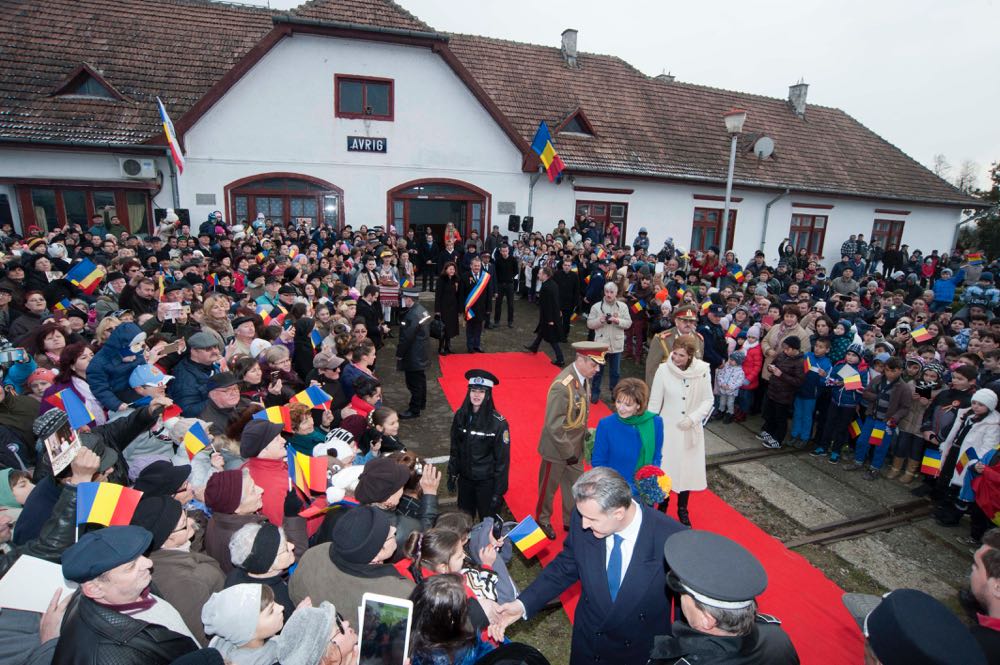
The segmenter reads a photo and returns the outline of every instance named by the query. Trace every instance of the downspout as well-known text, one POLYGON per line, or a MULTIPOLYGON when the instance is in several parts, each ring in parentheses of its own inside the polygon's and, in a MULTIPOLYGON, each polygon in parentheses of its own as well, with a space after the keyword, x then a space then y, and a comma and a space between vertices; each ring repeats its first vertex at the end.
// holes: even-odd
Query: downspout
POLYGON ((533 196, 533 190, 543 171, 540 170, 530 177, 529 188, 529 195, 527 212, 527 216, 532 216, 533 196))
POLYGON ((786 188, 784 191, 774 198, 769 201, 765 206, 763 221, 763 225, 760 243, 760 251, 765 251, 767 230, 770 210, 773 205, 780 200, 790 194, 790 189, 786 188))

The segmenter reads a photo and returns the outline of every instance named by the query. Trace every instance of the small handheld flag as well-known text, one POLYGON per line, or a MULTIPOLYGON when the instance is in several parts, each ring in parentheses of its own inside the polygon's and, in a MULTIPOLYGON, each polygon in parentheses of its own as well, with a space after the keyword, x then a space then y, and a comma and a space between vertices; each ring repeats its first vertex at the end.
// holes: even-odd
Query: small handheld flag
POLYGON ((985 262, 983 255, 979 252, 967 254, 967 260, 970 265, 976 266, 981 265, 985 262))
POLYGON ((102 482, 88 482, 77 485, 77 525, 92 523, 107 526, 125 526, 130 522, 143 492, 114 483, 102 482))
POLYGON ((916 342, 921 343, 931 340, 934 336, 923 326, 921 326, 911 331, 911 335, 916 342))
POLYGON ((861 425, 859 421, 855 420, 850 424, 848 429, 850 434, 851 438, 856 438, 860 435, 861 431, 861 425))
POLYGON ((975 449, 970 447, 963 452, 959 458, 955 468, 957 473, 961 474, 966 467, 979 461, 979 456, 975 449))
POLYGON ((183 440, 183 444, 190 461, 199 453, 209 445, 211 441, 207 433, 200 422, 195 422, 184 435, 183 440))
POLYGON ((644 300, 639 300, 634 303, 631 306, 633 313, 638 314, 644 310, 646 305, 644 300))
POLYGON ((312 408, 322 407, 332 401, 332 397, 317 386, 309 386, 309 387, 293 396, 289 402, 304 404, 312 408))
POLYGON ((869 445, 876 447, 880 446, 883 442, 886 431, 884 427, 880 426, 875 426, 872 430, 869 439, 869 445))
POLYGON ((736 272, 733 276, 736 282, 739 283, 743 283, 745 279, 745 276, 742 270, 736 272))
POLYGON ((806 354, 804 361, 804 371, 807 373, 813 370, 815 366, 812 364, 808 354, 806 354))
POLYGON ((314 350, 320 348, 324 339, 322 333, 315 329, 310 333, 310 338, 311 344, 314 350))
POLYGON ((253 419, 264 420, 274 423, 283 425, 284 430, 288 432, 292 431, 289 411, 287 406, 273 406, 265 409, 254 414, 253 419))
POLYGON ((931 477, 936 477, 940 475, 942 462, 941 457, 941 452, 936 448, 928 448, 925 452, 922 460, 921 469, 921 473, 931 477))
POLYGON ((737 338, 740 328, 734 323, 728 327, 725 335, 734 339, 737 338))
POLYGON ((66 298, 64 298, 55 304, 54 308, 58 311, 65 311, 72 307, 72 303, 66 298))
POLYGON ((544 549, 547 544, 547 538, 533 517, 529 514, 511 530, 507 535, 524 556, 530 558, 534 556, 539 552, 544 549))
POLYGON ((559 177, 565 166, 552 144, 550 131, 543 120, 539 125, 531 146, 532 150, 538 155, 551 183, 559 177))
POLYGON ((325 492, 327 488, 327 466, 326 457, 313 457, 297 451, 289 446, 287 452, 287 460, 289 476, 293 484, 305 494, 312 492, 319 493, 325 492))
POLYGON ((67 388, 46 398, 49 402, 66 413, 68 417, 71 428, 78 429, 87 425, 95 420, 95 417, 71 388, 67 388))
POLYGON ((863 390, 864 386, 860 374, 856 373, 846 378, 845 377, 843 386, 845 390, 851 390, 855 391, 859 390, 863 390))
POLYGON ((705 300, 701 305, 700 310, 702 315, 707 314, 712 304, 711 300, 705 300))
POLYGON ((83 259, 69 270, 64 278, 71 283, 77 286, 85 293, 89 295, 93 293, 99 285, 102 278, 103 274, 93 262, 88 259, 83 259))

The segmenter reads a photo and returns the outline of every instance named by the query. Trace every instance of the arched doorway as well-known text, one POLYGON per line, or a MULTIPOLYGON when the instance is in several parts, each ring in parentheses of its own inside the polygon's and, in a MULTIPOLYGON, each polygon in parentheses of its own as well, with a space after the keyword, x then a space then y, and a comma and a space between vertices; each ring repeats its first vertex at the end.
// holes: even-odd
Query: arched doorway
POLYGON ((403 183, 388 192, 388 224, 395 226, 398 233, 402 235, 412 226, 420 236, 427 227, 431 228, 436 239, 440 241, 447 223, 452 222, 465 240, 473 229, 483 238, 490 231, 490 193, 464 181, 445 179, 425 179, 403 183))
POLYGON ((344 223, 343 190, 332 183, 310 176, 294 173, 275 172, 255 175, 235 181, 225 187, 227 219, 237 222, 253 222, 259 212, 283 225, 300 220, 308 219, 314 229, 322 224, 341 229, 344 223))

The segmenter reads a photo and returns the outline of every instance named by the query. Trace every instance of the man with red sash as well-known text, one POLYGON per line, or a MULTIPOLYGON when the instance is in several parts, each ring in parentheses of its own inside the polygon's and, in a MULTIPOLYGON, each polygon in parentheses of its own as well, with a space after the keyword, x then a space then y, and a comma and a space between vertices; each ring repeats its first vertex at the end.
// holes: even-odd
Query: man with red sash
POLYGON ((488 316, 488 309, 494 286, 489 273, 482 268, 480 257, 473 257, 470 262, 470 270, 461 277, 460 284, 461 288, 460 297, 462 303, 466 325, 466 332, 467 352, 472 353, 483 353, 481 342, 483 328, 488 316))

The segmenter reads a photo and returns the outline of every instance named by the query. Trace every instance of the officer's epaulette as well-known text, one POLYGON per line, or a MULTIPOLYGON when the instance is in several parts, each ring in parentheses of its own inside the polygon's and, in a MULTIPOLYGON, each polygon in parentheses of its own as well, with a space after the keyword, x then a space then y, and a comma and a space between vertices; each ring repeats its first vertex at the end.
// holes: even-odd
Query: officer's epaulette
POLYGON ((505 419, 503 415, 494 411, 493 414, 499 421, 505 421, 505 419))
POLYGON ((756 618, 757 621, 762 623, 775 624, 780 625, 781 621, 777 618, 775 616, 761 613, 757 613, 756 618))
POLYGON ((574 382, 574 378, 572 374, 568 374, 568 375, 564 377, 560 383, 565 386, 569 386, 574 382))

